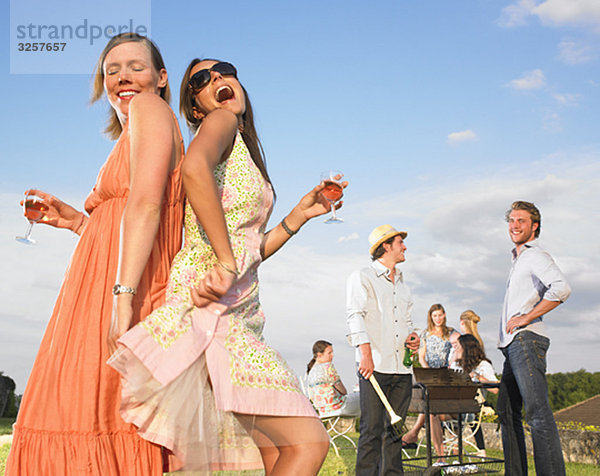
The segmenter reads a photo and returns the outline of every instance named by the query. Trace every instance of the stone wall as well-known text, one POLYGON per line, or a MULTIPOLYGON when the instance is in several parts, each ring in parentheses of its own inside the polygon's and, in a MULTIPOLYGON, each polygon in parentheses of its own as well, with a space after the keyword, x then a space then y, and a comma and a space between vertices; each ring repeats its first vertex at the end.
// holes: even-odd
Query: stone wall
MULTIPOLYGON (((589 464, 600 465, 600 432, 585 431, 579 430, 559 430, 563 455, 566 462, 575 462, 589 464)), ((502 450, 502 445, 499 428, 497 424, 487 423, 483 423, 483 428, 486 447, 496 449, 502 450)), ((525 432, 527 450, 528 454, 533 454, 533 448, 530 431, 525 432)))
MULTIPOLYGON (((585 431, 579 430, 559 430, 563 454, 565 462, 575 462, 579 463, 592 464, 600 466, 600 432, 585 431)), ((496 449, 502 451, 502 445, 499 427, 497 423, 489 423, 483 422, 482 426, 484 433, 486 448, 496 449)), ((533 448, 530 431, 525 432, 527 450, 528 454, 533 454, 533 448)), ((415 417, 407 417, 407 424, 409 428, 414 424, 415 417)), ((425 436, 424 427, 419 434, 419 437, 425 436)))

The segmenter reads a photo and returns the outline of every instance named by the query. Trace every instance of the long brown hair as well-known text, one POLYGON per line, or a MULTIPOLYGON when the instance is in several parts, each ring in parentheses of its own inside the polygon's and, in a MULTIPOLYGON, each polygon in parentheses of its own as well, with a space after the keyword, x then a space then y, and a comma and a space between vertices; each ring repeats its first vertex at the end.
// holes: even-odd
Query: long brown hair
POLYGON ((484 345, 481 337, 478 331, 478 322, 480 321, 480 317, 472 310, 465 310, 460 316, 460 321, 463 322, 467 333, 473 335, 477 339, 480 344, 482 349, 484 349, 484 345))
POLYGON ((462 357, 456 361, 464 372, 468 374, 478 366, 480 362, 485 361, 483 360, 490 362, 478 341, 472 334, 464 334, 459 337, 458 341, 462 349, 462 357))
POLYGON ((307 365, 307 374, 308 374, 316 362, 316 358, 318 353, 323 353, 328 347, 333 345, 331 343, 324 340, 317 340, 313 345, 312 349, 313 357, 307 365))
MULTIPOLYGON (((93 80, 92 94, 90 99, 90 103, 94 103, 101 98, 104 93, 104 62, 107 55, 113 48, 122 44, 130 42, 136 42, 141 43, 149 49, 153 68, 158 72, 162 69, 166 70, 163 58, 156 44, 147 37, 131 32, 125 32, 112 37, 103 50, 96 65, 93 80)), ((112 139, 117 139, 122 131, 122 126, 115 110, 111 107, 109 113, 108 123, 104 132, 112 139)), ((160 96, 169 104, 171 96, 168 80, 166 85, 160 89, 160 96)))
MULTIPOLYGON (((262 145, 258 137, 254 121, 253 110, 250 99, 246 90, 240 81, 240 85, 245 95, 246 104, 246 108, 245 112, 242 116, 242 123, 240 130, 243 139, 249 151, 253 161, 261 173, 264 179, 272 186, 272 183, 268 174, 262 145)), ((195 106, 195 102, 193 91, 189 83, 191 72, 194 66, 203 61, 220 61, 207 58, 203 59, 195 58, 190 63, 183 76, 180 89, 180 101, 179 108, 180 112, 185 119, 191 131, 195 133, 201 125, 202 119, 194 116, 193 109, 195 106)))
MULTIPOLYGON (((444 308, 441 304, 437 303, 438 304, 433 304, 430 308, 428 312, 427 329, 430 333, 434 329, 435 325, 433 321, 432 316, 433 312, 438 311, 442 311, 446 316, 446 312, 444 308)), ((442 335, 446 340, 450 335, 450 328, 447 327, 446 322, 446 317, 442 326, 442 335)))

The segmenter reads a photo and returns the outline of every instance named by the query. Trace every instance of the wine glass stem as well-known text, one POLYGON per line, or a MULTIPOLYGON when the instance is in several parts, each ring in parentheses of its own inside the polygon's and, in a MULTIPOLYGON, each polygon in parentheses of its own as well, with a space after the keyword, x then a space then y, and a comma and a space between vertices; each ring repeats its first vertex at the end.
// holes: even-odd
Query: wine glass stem
POLYGON ((28 240, 29 240, 32 232, 32 227, 33 229, 34 222, 30 222, 27 229, 25 236, 25 239, 28 240))
POLYGON ((331 215, 333 220, 337 220, 335 207, 335 202, 331 201, 330 200, 331 211, 331 215))

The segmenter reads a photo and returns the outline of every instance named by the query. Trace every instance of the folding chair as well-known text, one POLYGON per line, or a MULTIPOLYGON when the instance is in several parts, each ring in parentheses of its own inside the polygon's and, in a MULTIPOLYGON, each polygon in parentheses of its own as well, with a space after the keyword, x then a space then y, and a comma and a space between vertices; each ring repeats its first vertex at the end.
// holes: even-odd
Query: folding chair
MULTIPOLYGON (((462 415, 462 443, 465 456, 467 456, 471 453, 476 453, 479 449, 475 441, 475 435, 481 426, 484 409, 482 404, 480 411, 476 414, 470 413, 462 415)), ((458 451, 458 422, 456 419, 448 420, 442 422, 442 426, 444 434, 444 445, 446 454, 451 455, 458 451)))
MULTIPOLYGON (((357 450, 356 444, 348 434, 354 429, 356 420, 360 415, 360 409, 359 405, 348 405, 350 411, 344 414, 344 408, 320 417, 328 433, 330 440, 330 444, 334 449, 335 453, 339 458, 339 450, 335 440, 342 438, 350 442, 353 449, 357 450)), ((305 396, 310 399, 304 376, 299 378, 301 389, 305 396)), ((358 393, 352 393, 347 395, 347 399, 352 397, 354 403, 358 403, 358 393)))
POLYGON ((337 456, 339 456, 339 451, 338 446, 335 439, 342 438, 350 442, 352 448, 356 451, 357 449, 356 443, 347 435, 355 428, 356 416, 344 415, 340 414, 321 418, 329 435, 331 445, 334 449, 337 456))

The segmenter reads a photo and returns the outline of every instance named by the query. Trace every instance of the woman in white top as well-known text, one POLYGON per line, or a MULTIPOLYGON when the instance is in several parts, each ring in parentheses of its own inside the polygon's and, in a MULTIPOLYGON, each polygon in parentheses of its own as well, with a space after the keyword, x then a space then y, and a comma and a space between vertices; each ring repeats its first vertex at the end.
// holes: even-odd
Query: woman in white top
MULTIPOLYGON (((452 366, 453 369, 462 371, 468 373, 473 382, 480 383, 499 383, 491 363, 487 358, 479 341, 476 337, 470 334, 464 334, 459 337, 455 353, 456 359, 452 366)), ((480 426, 474 436, 478 447, 480 456, 485 456, 485 445, 482 431, 480 426)), ((498 388, 490 388, 489 391, 496 394, 498 393, 498 388)), ((485 396, 486 391, 482 390, 485 396)))

